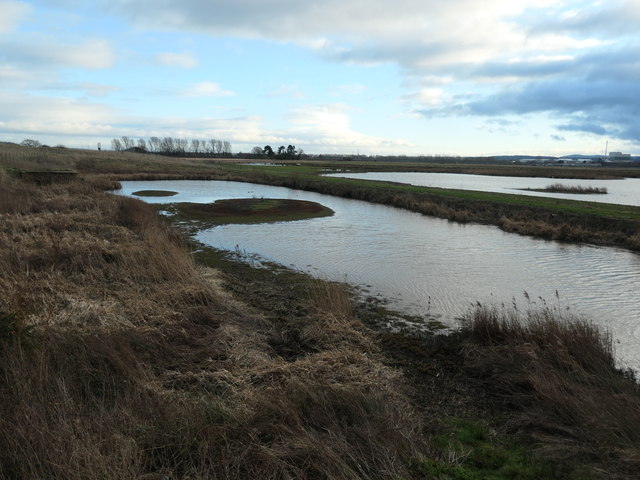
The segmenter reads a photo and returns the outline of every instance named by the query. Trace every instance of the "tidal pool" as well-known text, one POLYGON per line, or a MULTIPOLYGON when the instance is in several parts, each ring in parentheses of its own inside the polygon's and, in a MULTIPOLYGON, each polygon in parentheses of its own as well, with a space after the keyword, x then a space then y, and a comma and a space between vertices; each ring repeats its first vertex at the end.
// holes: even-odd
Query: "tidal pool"
POLYGON ((610 180, 560 179, 536 177, 517 177, 440 173, 414 172, 369 172, 365 173, 338 173, 326 175, 347 178, 396 182, 419 186, 494 192, 568 199, 581 201, 600 202, 627 205, 640 206, 640 178, 633 178, 610 180), (573 194, 531 191, 525 189, 543 189, 555 183, 571 186, 606 188, 608 194, 573 194))
POLYGON ((451 326, 458 326, 458 319, 478 302, 496 306, 517 304, 520 309, 545 305, 589 318, 612 333, 620 364, 640 371, 640 255, 621 249, 547 241, 506 233, 493 226, 461 224, 381 205, 277 187, 223 181, 155 181, 151 182, 122 182, 121 194, 128 195, 144 188, 177 191, 172 198, 150 197, 144 200, 151 203, 188 202, 208 203, 219 199, 256 197, 301 199, 319 203, 336 211, 334 216, 301 221, 251 225, 226 225, 199 232, 196 239, 220 249, 244 251, 324 279, 347 281, 372 295, 389 299, 389 307, 413 315, 434 317, 451 326))

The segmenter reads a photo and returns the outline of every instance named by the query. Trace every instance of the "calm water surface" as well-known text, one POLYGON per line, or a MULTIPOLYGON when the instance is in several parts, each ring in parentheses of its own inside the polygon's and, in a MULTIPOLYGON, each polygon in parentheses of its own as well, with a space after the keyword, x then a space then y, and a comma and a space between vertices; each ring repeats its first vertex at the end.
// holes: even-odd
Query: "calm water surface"
POLYGON ((407 172, 369 172, 367 173, 342 173, 328 175, 346 178, 397 182, 420 186, 429 186, 433 187, 528 195, 618 204, 640 206, 640 178, 633 178, 613 180, 556 179, 532 177, 510 177, 443 173, 407 172), (539 189, 558 183, 569 186, 578 186, 600 188, 607 188, 607 194, 568 194, 528 191, 522 189, 539 189))
POLYGON ((433 316, 451 326, 477 302, 495 305, 511 305, 514 300, 525 310, 531 301, 541 306, 544 299, 549 305, 587 316, 611 331, 616 341, 617 353, 624 365, 640 370, 640 255, 620 249, 558 243, 509 234, 491 226, 458 224, 381 205, 282 188, 233 182, 207 181, 156 181, 152 182, 122 182, 122 194, 129 195, 138 190, 153 189, 178 191, 178 195, 168 198, 144 198, 148 202, 161 203, 188 201, 205 203, 225 198, 259 197, 301 199, 319 202, 336 211, 335 216, 295 222, 252 225, 227 225, 200 232, 196 239, 218 248, 232 250, 238 248, 266 259, 307 272, 324 279, 346 281, 390 300, 390 307, 412 314, 433 316))

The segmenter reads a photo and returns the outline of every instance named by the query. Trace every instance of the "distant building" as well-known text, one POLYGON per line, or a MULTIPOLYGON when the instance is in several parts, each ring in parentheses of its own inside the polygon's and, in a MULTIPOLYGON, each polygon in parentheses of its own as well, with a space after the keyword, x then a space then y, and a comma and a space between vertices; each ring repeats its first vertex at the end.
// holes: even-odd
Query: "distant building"
POLYGON ((609 161, 616 162, 626 162, 631 161, 631 155, 629 154, 624 154, 621 152, 610 152, 608 156, 609 161))

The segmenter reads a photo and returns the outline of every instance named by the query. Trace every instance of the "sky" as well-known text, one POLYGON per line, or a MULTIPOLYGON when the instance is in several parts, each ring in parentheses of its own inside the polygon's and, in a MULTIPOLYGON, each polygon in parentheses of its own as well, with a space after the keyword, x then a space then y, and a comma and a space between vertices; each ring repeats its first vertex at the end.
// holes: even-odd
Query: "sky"
POLYGON ((95 0, 0 1, 0 141, 37 140, 45 144, 85 148, 110 148, 112 137, 148 138, 152 136, 230 141, 234 152, 248 152, 256 146, 294 145, 310 154, 427 155, 527 155, 604 154, 605 148, 640 155, 640 0, 95 0))

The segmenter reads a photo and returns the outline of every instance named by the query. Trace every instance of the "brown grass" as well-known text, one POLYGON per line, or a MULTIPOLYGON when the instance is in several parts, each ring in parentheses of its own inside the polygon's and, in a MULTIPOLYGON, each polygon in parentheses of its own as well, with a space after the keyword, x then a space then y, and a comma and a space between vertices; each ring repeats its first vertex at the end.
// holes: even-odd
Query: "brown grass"
POLYGON ((120 479, 199 478, 397 478, 406 474, 407 462, 421 446, 419 422, 399 390, 400 377, 380 362, 377 350, 351 312, 348 295, 337 286, 312 288, 309 292, 311 309, 303 316, 269 317, 228 297, 212 279, 216 275, 194 264, 180 235, 159 222, 149 206, 137 200, 101 193, 112 181, 79 179, 69 184, 38 187, 3 175, 0 191, 0 292, 0 478, 120 479))
POLYGON ((559 183, 554 184, 550 185, 545 188, 539 190, 541 191, 557 193, 590 194, 607 194, 607 189, 603 187, 580 186, 566 185, 559 183))
POLYGON ((478 307, 468 319, 463 331, 466 340, 465 355, 466 368, 484 381, 485 389, 515 411, 510 427, 515 431, 525 432, 537 439, 548 457, 564 461, 597 463, 608 478, 633 478, 640 468, 640 387, 630 377, 630 373, 616 369, 613 345, 610 335, 600 330, 592 323, 549 309, 538 310, 525 313, 478 307))

